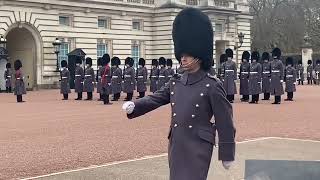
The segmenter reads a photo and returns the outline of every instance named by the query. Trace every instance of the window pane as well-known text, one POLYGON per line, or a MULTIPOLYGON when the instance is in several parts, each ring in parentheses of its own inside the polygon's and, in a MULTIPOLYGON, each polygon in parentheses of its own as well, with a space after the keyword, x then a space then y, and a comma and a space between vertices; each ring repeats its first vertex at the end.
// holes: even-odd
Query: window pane
POLYGON ((68 58, 67 54, 69 53, 69 45, 71 44, 67 43, 62 43, 60 47, 59 58, 58 57, 59 61, 59 65, 60 64, 62 60, 66 60, 68 63, 68 58))
POLYGON ((104 54, 108 53, 108 48, 107 44, 99 43, 101 44, 97 44, 97 56, 98 58, 103 56, 104 54))
POLYGON ((220 33, 224 32, 223 31, 223 28, 222 24, 216 24, 215 28, 215 32, 220 33))
POLYGON ((140 22, 138 21, 133 21, 132 25, 134 30, 140 30, 140 22))
POLYGON ((99 19, 98 22, 98 27, 101 28, 106 28, 106 20, 102 19, 99 19))
POLYGON ((69 26, 70 24, 68 23, 70 23, 69 19, 70 21, 70 18, 66 16, 59 16, 59 23, 60 25, 64 25, 69 26))
POLYGON ((134 67, 136 68, 138 67, 138 63, 140 56, 140 46, 138 45, 132 45, 131 54, 131 56, 134 60, 134 67))

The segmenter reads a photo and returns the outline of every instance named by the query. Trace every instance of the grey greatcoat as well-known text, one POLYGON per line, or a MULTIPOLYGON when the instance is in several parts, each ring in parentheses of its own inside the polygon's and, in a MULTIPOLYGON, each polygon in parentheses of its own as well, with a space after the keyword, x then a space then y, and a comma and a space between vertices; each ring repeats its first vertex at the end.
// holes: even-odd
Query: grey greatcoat
POLYGON ((169 81, 173 76, 175 73, 173 69, 172 68, 168 69, 170 68, 166 69, 165 73, 166 79, 167 77, 166 82, 170 82, 169 81))
POLYGON ((78 93, 82 93, 83 91, 83 85, 84 75, 84 71, 82 67, 80 66, 76 66, 75 71, 75 92, 78 93))
POLYGON ((271 90, 271 94, 276 96, 280 96, 284 94, 283 84, 284 83, 280 82, 284 80, 284 66, 282 62, 280 60, 276 59, 276 60, 271 61, 271 84, 270 86, 271 90))
POLYGON ((15 73, 15 82, 14 95, 21 95, 26 94, 26 90, 24 80, 24 76, 22 70, 20 69, 21 70, 17 70, 15 73))
POLYGON ((262 79, 262 69, 261 64, 257 62, 252 62, 250 66, 249 81, 249 91, 250 95, 256 95, 261 93, 262 91, 261 85, 262 79))
POLYGON ((262 65, 262 92, 265 93, 271 93, 271 86, 270 88, 271 84, 271 63, 269 62, 264 62, 262 65))
POLYGON ((163 67, 161 69, 160 67, 159 73, 158 88, 159 89, 163 86, 165 85, 167 79, 166 74, 166 69, 167 68, 163 67))
POLYGON ((103 95, 108 95, 112 93, 111 84, 111 70, 109 66, 110 65, 105 65, 107 66, 103 66, 101 72, 100 71, 101 81, 101 88, 102 86, 101 93, 103 95))
POLYGON ((227 95, 232 95, 237 94, 237 92, 235 80, 237 80, 237 70, 236 63, 231 60, 229 60, 224 63, 223 72, 224 70, 224 78, 223 85, 226 91, 227 95))
POLYGON ((218 132, 219 140, 219 146, 218 159, 224 161, 233 161, 235 156, 235 129, 233 123, 233 112, 232 107, 226 98, 226 94, 221 82, 206 72, 200 70, 193 74, 184 73, 180 78, 177 74, 164 86, 154 94, 145 97, 135 101, 135 107, 133 113, 128 115, 128 118, 134 118, 145 114, 163 105, 171 103, 171 123, 168 137, 169 141, 168 154, 170 173, 170 180, 206 180, 208 171, 210 165, 215 139, 216 131, 218 132), (213 118, 215 123, 210 122, 213 118))
POLYGON ((96 80, 97 84, 97 93, 101 93, 102 89, 101 80, 101 72, 103 68, 104 67, 99 67, 97 72, 97 76, 96 80))
POLYGON ((63 94, 67 94, 71 93, 70 86, 70 82, 69 84, 70 78, 70 73, 68 69, 67 68, 63 68, 61 72, 61 80, 60 93, 63 94))
POLYGON ((297 79, 303 81, 305 80, 304 75, 304 67, 301 65, 302 66, 298 65, 297 68, 297 79))
POLYGON ((4 75, 5 83, 5 87, 12 87, 12 76, 13 74, 11 69, 7 69, 7 71, 6 69, 4 75))
POLYGON ((95 77, 94 70, 92 67, 88 67, 90 68, 86 68, 85 72, 84 87, 84 92, 93 92, 94 90, 95 77))
POLYGON ((307 68, 307 80, 312 80, 313 74, 313 65, 308 65, 307 68))
POLYGON ((249 80, 250 64, 247 62, 243 62, 240 67, 240 95, 249 95, 249 80))
POLYGON ((137 70, 137 92, 146 92, 147 90, 146 83, 147 85, 147 73, 148 75, 147 68, 145 67, 139 67, 137 70))
POLYGON ((133 67, 129 67, 127 68, 126 68, 124 73, 124 77, 123 92, 128 93, 133 93, 133 92, 135 89, 135 71, 133 67))
POLYGON ((314 69, 314 79, 316 80, 316 84, 318 84, 319 86, 320 82, 320 65, 316 65, 314 69))
POLYGON ((122 80, 122 69, 118 67, 117 67, 112 70, 112 77, 111 81, 112 93, 115 94, 121 93, 122 89, 122 84, 121 86, 122 80))
POLYGON ((288 92, 296 92, 296 87, 297 73, 295 68, 291 66, 292 67, 287 66, 285 70, 285 91, 288 92))
POLYGON ((159 69, 157 67, 153 67, 151 70, 150 79, 150 91, 154 93, 155 92, 157 91, 158 82, 159 74, 159 69))

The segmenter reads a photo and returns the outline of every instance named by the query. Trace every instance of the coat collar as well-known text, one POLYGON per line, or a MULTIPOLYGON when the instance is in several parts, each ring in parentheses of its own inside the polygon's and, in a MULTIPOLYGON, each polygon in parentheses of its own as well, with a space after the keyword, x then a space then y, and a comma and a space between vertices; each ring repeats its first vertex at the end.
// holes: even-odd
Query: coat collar
POLYGON ((206 75, 206 72, 200 69, 201 70, 196 71, 198 72, 193 73, 189 73, 185 72, 182 76, 180 81, 185 85, 191 85, 196 83, 203 79, 206 75))

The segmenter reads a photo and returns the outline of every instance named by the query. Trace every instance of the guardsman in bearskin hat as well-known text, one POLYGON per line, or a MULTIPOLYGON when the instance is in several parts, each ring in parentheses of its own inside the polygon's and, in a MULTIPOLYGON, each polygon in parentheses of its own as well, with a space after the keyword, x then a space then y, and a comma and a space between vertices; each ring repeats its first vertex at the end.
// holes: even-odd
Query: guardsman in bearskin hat
POLYGON ((224 74, 224 78, 223 83, 227 94, 227 98, 231 104, 234 100, 234 95, 237 94, 236 84, 237 76, 237 68, 236 64, 233 60, 233 50, 231 49, 226 49, 226 52, 227 60, 224 64, 223 68, 224 74))
POLYGON ((262 62, 263 60, 262 67, 262 91, 264 94, 264 98, 261 100, 269 100, 270 98, 271 88, 270 90, 271 78, 271 63, 269 62, 270 60, 270 54, 268 52, 264 52, 262 55, 262 62))
POLYGON ((70 83, 70 73, 68 69, 68 66, 67 61, 63 60, 61 62, 61 66, 62 68, 60 73, 61 77, 61 80, 60 93, 63 94, 63 100, 68 100, 68 94, 71 93, 70 86, 69 81, 70 83))
POLYGON ((77 94, 78 95, 76 99, 74 100, 82 100, 83 86, 84 75, 84 71, 82 67, 81 68, 82 60, 80 56, 77 56, 76 59, 75 77, 75 91, 77 94))
POLYGON ((123 91, 125 93, 127 93, 127 98, 126 96, 125 101, 131 101, 133 96, 133 93, 135 89, 135 69, 133 68, 134 62, 134 61, 131 57, 127 57, 125 61, 126 67, 124 74, 124 78, 123 91))
POLYGON ((315 77, 314 76, 315 82, 316 85, 320 85, 320 60, 319 58, 316 62, 316 65, 314 69, 314 73, 315 77))
POLYGON ((6 65, 6 69, 4 73, 5 84, 6 88, 6 93, 11 93, 12 91, 12 77, 13 73, 11 67, 11 63, 7 63, 6 65))
POLYGON ((169 81, 173 76, 175 73, 173 69, 172 70, 172 66, 173 64, 172 59, 167 59, 166 66, 167 64, 167 68, 165 72, 165 75, 167 78, 166 82, 170 82, 169 81))
POLYGON ((96 77, 97 87, 96 85, 97 89, 97 93, 99 94, 99 98, 98 101, 102 101, 103 100, 102 97, 101 90, 102 92, 101 79, 101 72, 103 68, 102 65, 102 59, 101 57, 97 59, 97 72, 96 77))
POLYGON ((281 51, 279 48, 275 48, 274 50, 273 48, 272 55, 273 59, 271 62, 271 84, 270 86, 271 90, 271 94, 275 96, 275 100, 273 104, 280 104, 281 102, 281 95, 285 94, 284 93, 283 85, 284 75, 284 66, 280 59, 281 55, 281 51))
POLYGON ((294 67, 294 62, 292 58, 290 57, 289 56, 286 60, 285 78, 285 92, 287 92, 287 99, 284 100, 287 101, 293 101, 293 93, 296 92, 296 87, 297 73, 295 68, 294 67))
POLYGON ((24 77, 21 67, 22 69, 22 64, 20 60, 16 60, 14 63, 15 75, 15 82, 14 95, 18 96, 17 97, 17 103, 26 102, 22 100, 22 95, 26 94, 26 90, 24 81, 24 77))
POLYGON ((110 58, 109 54, 104 54, 102 58, 102 65, 103 67, 101 73, 100 71, 101 81, 102 91, 101 91, 103 102, 105 105, 109 105, 111 104, 109 100, 109 96, 112 92, 111 85, 111 69, 109 65, 110 62, 110 58))
POLYGON ((226 54, 222 54, 221 56, 220 54, 220 58, 219 60, 220 64, 218 68, 218 77, 223 83, 224 77, 224 68, 223 70, 224 66, 225 61, 226 63, 227 58, 226 54))
POLYGON ((304 66, 302 64, 302 60, 299 60, 298 63, 297 70, 298 84, 301 85, 299 84, 303 85, 304 81, 304 66))
POLYGON ((111 85, 112 89, 113 97, 112 101, 118 101, 121 95, 122 87, 122 70, 119 66, 121 65, 121 62, 119 58, 117 57, 113 57, 111 61, 115 61, 114 62, 112 73, 111 85))
POLYGON ((160 69, 159 72, 158 89, 160 89, 165 84, 167 79, 166 74, 166 59, 164 57, 160 57, 159 60, 160 69))
POLYGON ((242 55, 242 62, 240 66, 240 73, 239 77, 240 81, 240 95, 242 95, 241 101, 244 102, 248 102, 249 100, 249 80, 250 62, 249 64, 250 57, 250 53, 248 51, 244 51, 242 55))
POLYGON ((95 78, 94 69, 92 67, 92 60, 89 56, 87 59, 86 57, 86 67, 85 71, 84 88, 84 92, 87 92, 87 99, 85 100, 92 100, 93 98, 94 86, 95 82, 95 78))
POLYGON ((310 83, 312 86, 313 82, 313 64, 312 60, 308 60, 307 73, 308 86, 310 83))
POLYGON ((262 81, 262 68, 260 62, 259 64, 260 56, 259 52, 255 51, 253 51, 251 57, 250 71, 249 76, 249 92, 252 97, 252 99, 250 103, 255 103, 257 104, 259 100, 259 95, 262 91, 261 87, 262 81))
POLYGON ((217 130, 219 137, 219 155, 218 159, 222 161, 224 168, 229 169, 234 160, 235 152, 235 129, 233 123, 233 113, 232 106, 226 98, 226 94, 221 82, 209 73, 210 68, 213 60, 213 31, 211 23, 208 17, 198 9, 192 8, 186 8, 179 13, 176 18, 173 25, 173 40, 176 59, 180 62, 184 72, 182 76, 175 75, 169 82, 154 94, 140 99, 133 102, 126 102, 122 107, 125 111, 130 119, 143 115, 163 105, 171 103, 171 123, 168 137, 169 141, 169 146, 168 150, 169 158, 170 180, 206 180, 212 156, 213 149, 215 142, 215 135, 217 130), (210 120, 214 117, 214 121, 210 120))
POLYGON ((139 93, 139 97, 138 95, 137 99, 141 98, 145 96, 145 92, 147 91, 147 85, 146 87, 147 81, 148 74, 147 69, 145 66, 145 60, 142 58, 140 58, 138 64, 139 64, 139 68, 138 68, 136 73, 137 77, 136 76, 137 82, 137 92, 139 93))
POLYGON ((152 59, 152 67, 150 75, 150 92, 154 93, 155 92, 157 91, 158 82, 159 76, 158 61, 157 59, 152 59))

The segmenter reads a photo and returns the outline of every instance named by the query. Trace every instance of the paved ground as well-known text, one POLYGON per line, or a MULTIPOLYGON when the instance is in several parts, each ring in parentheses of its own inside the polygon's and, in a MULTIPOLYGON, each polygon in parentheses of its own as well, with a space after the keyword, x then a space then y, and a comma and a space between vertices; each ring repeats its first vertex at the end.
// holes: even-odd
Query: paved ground
MULTIPOLYGON (((105 106, 96 101, 89 102, 83 101, 61 101, 57 90, 46 90, 44 91, 29 92, 25 99, 28 102, 21 104, 16 104, 14 95, 0 94, 0 107, 1 111, 0 128, 0 179, 10 179, 30 177, 96 165, 106 164, 111 162, 132 159, 150 155, 166 153, 167 147, 167 138, 170 112, 170 107, 166 106, 135 120, 127 120, 121 109, 122 102, 118 102, 110 106, 105 106)), ((262 102, 258 105, 252 105, 238 102, 234 104, 235 123, 237 128, 237 141, 242 141, 249 138, 266 137, 270 136, 320 140, 320 124, 319 117, 320 87, 303 86, 299 88, 294 102, 286 102, 280 105, 272 105, 268 102, 262 102)))

